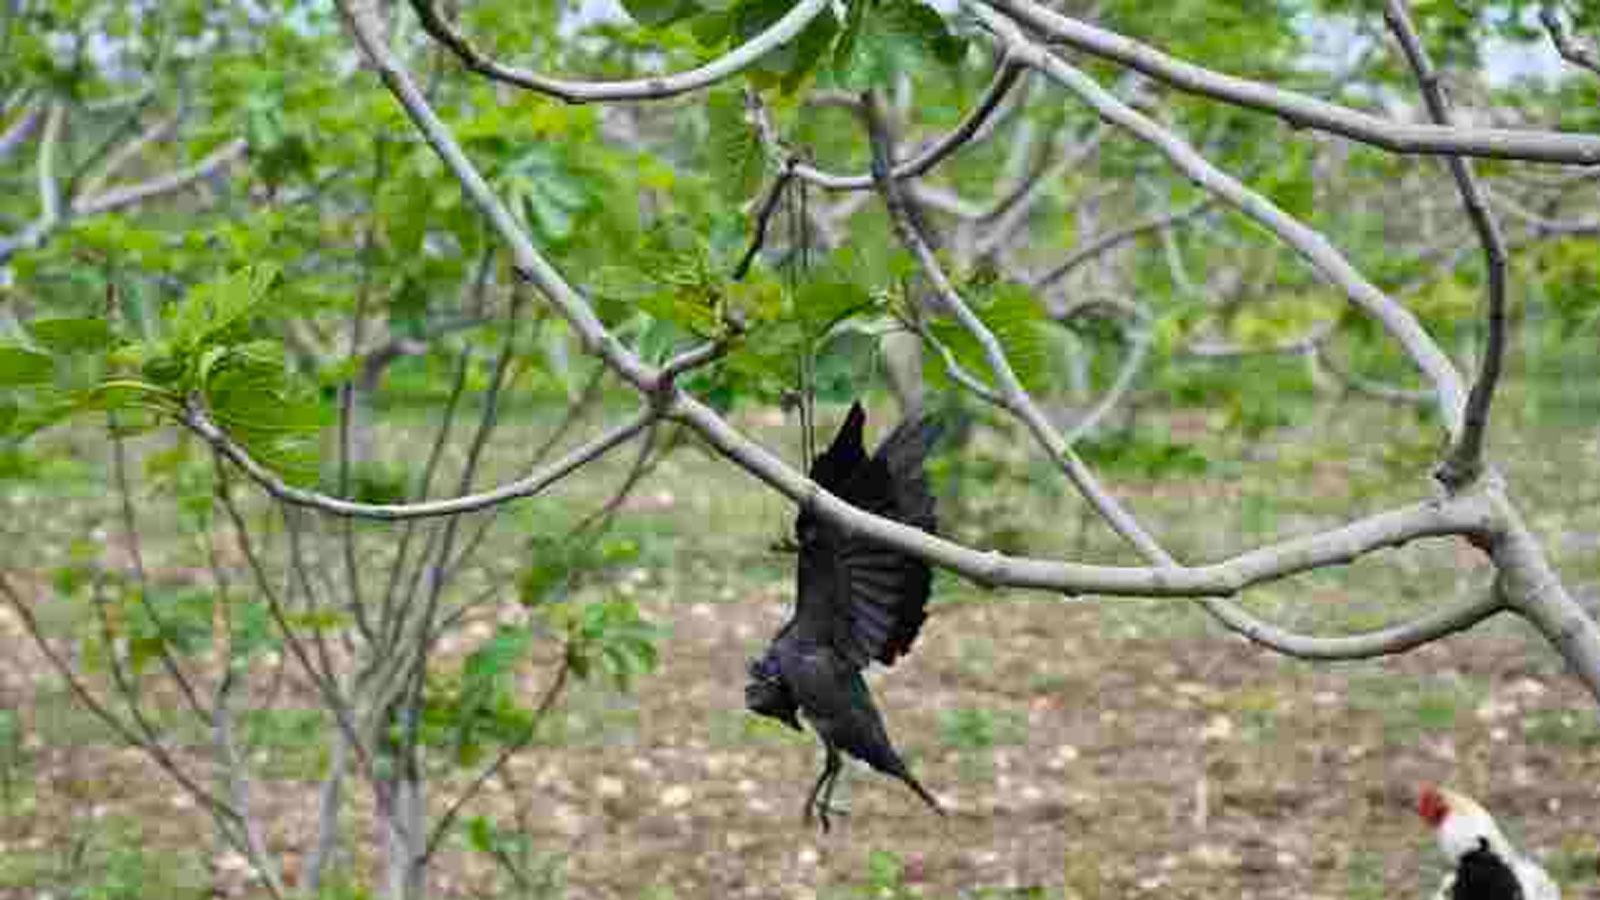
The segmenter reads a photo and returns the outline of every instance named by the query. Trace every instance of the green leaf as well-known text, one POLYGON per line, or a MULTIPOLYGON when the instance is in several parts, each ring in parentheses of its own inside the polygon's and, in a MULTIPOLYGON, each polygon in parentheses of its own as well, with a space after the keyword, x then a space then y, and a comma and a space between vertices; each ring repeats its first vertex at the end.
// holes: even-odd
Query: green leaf
POLYGON ((78 403, 79 410, 86 411, 92 410, 111 411, 134 409, 143 409, 169 413, 182 404, 180 398, 159 386, 131 379, 118 379, 104 382, 81 394, 78 403))
POLYGON ((928 59, 947 67, 959 66, 966 54, 966 43, 951 33, 939 13, 917 0, 883 0, 863 14, 859 8, 867 5, 868 0, 854 0, 849 15, 846 34, 836 45, 833 61, 834 76, 842 87, 853 91, 889 87, 900 73, 923 69, 928 59))
POLYGON ((749 195, 757 186, 764 167, 764 151, 752 125, 746 121, 744 102, 740 94, 730 89, 714 90, 707 99, 709 165, 716 174, 715 187, 727 199, 741 199, 749 195))
POLYGON ((714 299, 701 294, 670 292, 662 292, 642 298, 638 304, 639 308, 657 319, 672 323, 698 336, 707 337, 715 335, 719 329, 719 318, 713 305, 714 299))
POLYGON ((0 345, 0 387, 29 385, 47 383, 54 379, 55 365, 51 357, 25 347, 13 345, 0 345))
POLYGON ((285 369, 281 348, 267 341, 228 348, 220 354, 207 353, 200 385, 214 419, 255 458, 280 472, 286 479, 298 485, 314 484, 317 474, 318 435, 326 416, 314 393, 305 386, 291 382, 285 369))
POLYGON ((702 9, 696 0, 623 0, 623 5, 630 17, 640 24, 652 28, 661 27, 697 14, 702 9))
MULTIPOLYGON (((992 286, 986 293, 969 297, 968 302, 973 311, 999 342, 1018 380, 1030 391, 1039 389, 1048 370, 1049 343, 1045 331, 1047 320, 1042 306, 1025 287, 1013 282, 1002 282, 992 286)), ((952 352, 957 361, 971 373, 985 381, 992 381, 993 375, 980 343, 962 325, 946 316, 930 323, 929 328, 935 338, 952 352)), ((947 382, 941 355, 936 352, 925 355, 925 372, 939 385, 947 382)))
POLYGON ((463 675, 467 684, 488 687, 512 673, 516 666, 527 656, 533 645, 533 633, 529 627, 502 625, 487 639, 467 657, 463 665, 463 675))
POLYGON ((42 346, 54 353, 96 352, 105 349, 114 343, 115 337, 109 322, 96 318, 59 318, 33 321, 28 327, 34 339, 42 346))
POLYGON ((875 302, 871 294, 856 284, 836 281, 814 281, 803 285, 795 299, 795 313, 806 333, 814 339, 819 338, 835 325, 853 315, 874 308, 875 302))
POLYGON ((495 829, 493 825, 485 816, 479 815, 468 818, 466 831, 469 844, 473 849, 481 853, 490 853, 496 848, 495 829))
POLYGON ((278 269, 271 263, 243 268, 221 278, 203 283, 191 289, 172 315, 173 343, 183 349, 193 349, 217 340, 245 323, 256 314, 278 276, 278 269))

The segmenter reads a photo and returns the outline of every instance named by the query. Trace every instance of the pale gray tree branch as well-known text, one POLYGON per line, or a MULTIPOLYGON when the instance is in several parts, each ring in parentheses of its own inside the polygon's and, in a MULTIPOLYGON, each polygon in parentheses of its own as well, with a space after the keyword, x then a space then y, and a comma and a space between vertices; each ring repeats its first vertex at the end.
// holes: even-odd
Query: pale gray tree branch
POLYGON ((108 148, 108 154, 93 171, 86 174, 78 183, 74 193, 80 196, 91 196, 101 192, 107 182, 134 161, 152 144, 166 139, 175 133, 183 118, 180 114, 175 113, 161 117, 130 140, 120 141, 108 148))
POLYGON ((1030 0, 994 0, 986 5, 1009 15, 1049 40, 1126 66, 1181 90, 1239 106, 1273 113, 1295 127, 1308 127, 1333 133, 1397 153, 1437 155, 1446 154, 1587 165, 1600 163, 1600 136, 1559 132, 1489 128, 1466 128, 1397 122, 1302 94, 1247 79, 1226 75, 1170 56, 1153 47, 1052 11, 1030 0))
POLYGON ((1033 177, 1025 179, 1019 187, 989 209, 980 224, 988 226, 977 238, 973 250, 974 256, 979 259, 990 257, 999 252, 1028 220, 1034 206, 1048 188, 1069 171, 1083 164, 1098 150, 1108 131, 1104 125, 1100 125, 1069 152, 1050 162, 1033 177))
MULTIPOLYGON (((1121 325, 1127 341, 1127 347, 1121 364, 1111 383, 1089 410, 1081 415, 1063 435, 1063 441, 1070 446, 1095 430, 1108 415, 1120 406, 1123 400, 1132 389, 1136 378, 1148 357, 1152 342, 1149 316, 1141 307, 1130 303, 1125 306, 1133 312, 1125 317, 1133 319, 1133 324, 1121 325)), ((1066 322, 1070 319, 1062 316, 1058 321, 1066 322)))
POLYGON ((207 177, 227 165, 244 156, 248 145, 243 139, 235 138, 218 147, 194 164, 139 182, 110 188, 99 194, 74 199, 70 209, 74 216, 87 216, 116 211, 158 197, 177 192, 207 177))
MULTIPOLYGON (((426 32, 447 49, 467 68, 493 80, 545 94, 573 103, 635 101, 663 99, 706 88, 741 72, 769 53, 792 41, 819 15, 828 9, 829 0, 800 0, 783 16, 765 31, 731 51, 703 65, 682 73, 608 82, 562 80, 498 62, 480 51, 439 11, 435 0, 410 0, 426 32)), ((354 0, 359 4, 370 0, 354 0)))

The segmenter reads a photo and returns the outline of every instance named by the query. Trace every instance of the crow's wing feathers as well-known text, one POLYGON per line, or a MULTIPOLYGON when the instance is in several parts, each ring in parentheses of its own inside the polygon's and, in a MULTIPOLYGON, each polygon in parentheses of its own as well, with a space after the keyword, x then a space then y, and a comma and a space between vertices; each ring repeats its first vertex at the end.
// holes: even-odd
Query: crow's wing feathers
MULTIPOLYGON (((931 571, 923 561, 851 534, 805 511, 796 522, 801 545, 800 576, 797 616, 810 622, 809 633, 827 638, 837 652, 854 666, 861 667, 874 658, 889 665, 910 649, 926 616, 925 609, 931 585, 931 571)), ((938 428, 922 418, 902 422, 868 459, 862 440, 864 413, 858 403, 853 407, 835 440, 813 465, 812 477, 823 487, 853 505, 933 534, 936 528, 934 502, 922 467, 938 428)))

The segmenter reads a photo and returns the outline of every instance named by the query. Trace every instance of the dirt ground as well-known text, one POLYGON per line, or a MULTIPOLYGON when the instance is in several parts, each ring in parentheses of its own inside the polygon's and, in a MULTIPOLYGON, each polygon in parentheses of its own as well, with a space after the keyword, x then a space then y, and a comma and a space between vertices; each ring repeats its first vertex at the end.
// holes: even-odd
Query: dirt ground
MULTIPOLYGON (((1271 657, 1229 636, 1108 633, 1105 610, 1050 601, 958 604, 933 615, 914 654, 873 681, 894 737, 951 814, 938 818, 901 786, 858 768, 848 777, 850 815, 825 836, 800 823, 799 806, 819 763, 813 744, 752 723, 741 713, 742 660, 782 619, 785 598, 775 591, 734 601, 645 605, 671 631, 660 670, 632 697, 574 697, 575 707, 622 709, 621 723, 568 746, 536 747, 515 764, 513 782, 534 821, 538 847, 565 855, 566 895, 575 898, 852 896, 868 882, 873 850, 899 857, 903 897, 1422 897, 1442 869, 1411 806, 1417 784, 1443 780, 1473 793, 1564 880, 1568 897, 1600 897, 1595 871, 1600 823, 1600 740, 1591 728, 1586 696, 1509 623, 1384 663, 1315 667, 1271 657), (950 717, 966 710, 965 730, 950 717)), ((0 831, 6 846, 40 851, 93 821, 123 813, 146 821, 145 840, 176 849, 206 840, 206 825, 147 764, 128 751, 91 744, 35 747, 32 815, 9 815, 0 831)), ((446 894, 482 896, 495 882, 458 854, 445 858, 436 886, 446 894)), ((34 655, 18 645, 6 654, 13 667, 34 655)), ((282 831, 294 832, 295 806, 286 803, 282 831)))
MULTIPOLYGON (((689 456, 668 465, 628 508, 629 522, 658 520, 660 550, 610 585, 639 599, 644 614, 669 630, 658 667, 628 695, 584 685, 563 702, 564 739, 527 749, 473 810, 507 826, 520 816, 568 897, 625 900, 708 898, 1280 898, 1369 900, 1429 896, 1444 867, 1412 805, 1419 784, 1441 781, 1474 795, 1562 882, 1566 898, 1600 898, 1600 730, 1593 703, 1547 646, 1519 622, 1503 619, 1396 659, 1335 665, 1288 661, 1221 632, 1194 605, 1137 601, 1077 603, 1037 595, 989 594, 941 577, 932 615, 911 655, 870 677, 897 746, 950 813, 937 817, 903 786, 856 767, 844 791, 851 812, 826 836, 800 822, 801 803, 821 763, 815 741, 743 713, 744 665, 788 613, 791 562, 765 549, 791 515, 780 501, 689 456)), ((18 740, 0 739, 0 897, 114 898, 250 894, 238 855, 214 852, 213 825, 144 758, 113 743, 71 704, 8 609, 0 618, 0 712, 15 711, 18 740)), ((1371 627, 1419 605, 1447 600, 1484 571, 1465 549, 1445 544, 1298 580, 1252 601, 1289 624, 1330 632, 1371 627)), ((1215 478, 1163 486, 1125 479, 1119 487, 1155 523, 1180 522, 1184 558, 1215 558, 1258 539, 1217 511, 1251 510, 1250 483, 1215 478)), ((1299 532, 1379 504, 1361 485, 1393 483, 1389 470, 1336 446, 1315 460, 1256 458, 1269 491, 1301 476, 1317 490, 1315 510, 1286 494, 1265 532, 1299 532)), ((311 821, 318 723, 258 751, 255 797, 292 883, 311 821)), ((1564 488, 1558 459, 1518 474, 1533 521, 1577 586, 1594 563, 1595 504, 1564 488)), ((442 849, 432 887, 440 897, 554 897, 563 889, 515 885, 457 839, 442 849)), ((372 872, 368 797, 358 790, 346 843, 360 878, 372 872)), ((1086 559, 1116 559, 1115 552, 1062 537, 1038 551, 1086 559)), ((1061 534, 1078 513, 1026 511, 1061 534)), ((280 707, 310 693, 290 675, 278 686, 280 707)), ((17 517, 43 501, 13 495, 4 504, 17 517)), ((18 577, 41 590, 49 582, 43 563, 18 577)), ((529 697, 543 688, 545 672, 535 665, 524 679, 529 697)), ((435 786, 435 814, 462 780, 435 786)), ((205 733, 172 741, 181 756, 205 733)), ((357 888, 324 896, 367 897, 357 888)))

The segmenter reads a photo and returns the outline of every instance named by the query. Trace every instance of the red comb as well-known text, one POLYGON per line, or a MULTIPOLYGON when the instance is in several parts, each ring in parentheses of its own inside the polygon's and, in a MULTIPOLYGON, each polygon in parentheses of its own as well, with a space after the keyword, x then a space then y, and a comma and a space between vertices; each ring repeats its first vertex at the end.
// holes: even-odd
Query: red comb
POLYGON ((1450 811, 1448 804, 1435 785, 1424 785, 1419 792, 1417 807, 1417 812, 1431 827, 1438 827, 1450 811))

